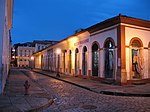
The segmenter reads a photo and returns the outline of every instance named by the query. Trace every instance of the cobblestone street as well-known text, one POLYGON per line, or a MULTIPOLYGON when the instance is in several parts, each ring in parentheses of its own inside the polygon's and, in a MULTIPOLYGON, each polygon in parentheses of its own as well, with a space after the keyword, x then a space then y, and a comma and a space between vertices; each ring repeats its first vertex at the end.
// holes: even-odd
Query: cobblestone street
POLYGON ((150 5, 150 0, 133 0, 131 1, 125 0, 45 0, 0 0, 0 112, 150 112, 150 5))
POLYGON ((54 99, 54 103, 48 108, 43 112, 47 112, 91 112, 149 112, 150 110, 150 98, 148 97, 134 97, 116 96, 112 96, 104 95, 92 92, 76 86, 60 81, 56 79, 51 78, 37 73, 32 72, 28 70, 22 70, 27 76, 31 78, 31 80, 38 84, 38 86, 44 90, 47 95, 51 95, 49 96, 54 99))

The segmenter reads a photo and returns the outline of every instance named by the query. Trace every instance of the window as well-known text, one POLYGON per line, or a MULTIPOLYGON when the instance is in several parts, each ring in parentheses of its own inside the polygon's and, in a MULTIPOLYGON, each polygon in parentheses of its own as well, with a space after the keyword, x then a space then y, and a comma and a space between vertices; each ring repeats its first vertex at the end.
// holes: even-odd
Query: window
POLYGON ((30 53, 30 49, 29 52, 29 57, 31 54, 30 53))
POLYGON ((38 46, 38 52, 40 50, 40 46, 38 46))
POLYGON ((24 54, 26 57, 26 51, 25 49, 24 54))
POLYGON ((22 56, 22 50, 20 50, 20 56, 22 56))
POLYGON ((96 43, 94 43, 92 47, 92 75, 94 76, 98 76, 98 67, 99 69, 98 64, 98 55, 99 57, 98 52, 98 44, 96 43))

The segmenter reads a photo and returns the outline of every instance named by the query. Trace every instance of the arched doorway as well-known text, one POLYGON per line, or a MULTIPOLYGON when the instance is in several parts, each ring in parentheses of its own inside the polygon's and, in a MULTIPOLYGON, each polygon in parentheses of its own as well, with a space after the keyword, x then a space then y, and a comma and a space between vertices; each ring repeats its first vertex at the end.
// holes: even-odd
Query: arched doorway
POLYGON ((132 79, 141 78, 142 78, 142 72, 144 61, 142 54, 144 54, 142 52, 142 48, 143 46, 142 41, 138 38, 134 38, 130 41, 131 51, 131 56, 132 64, 131 62, 132 68, 131 66, 132 74, 132 79))
POLYGON ((77 47, 75 50, 75 74, 78 74, 79 64, 79 51, 77 47))
POLYGON ((115 57, 114 59, 114 53, 115 45, 113 39, 109 38, 107 39, 106 40, 104 45, 105 57, 105 65, 104 63, 105 67, 104 69, 106 70, 104 70, 105 76, 105 78, 113 78, 114 72, 114 68, 115 70, 114 65, 115 59, 114 61, 115 57))
POLYGON ((98 45, 99 44, 95 43, 92 45, 92 75, 94 76, 98 76, 98 72, 99 64, 98 66, 99 59, 98 61, 99 58, 98 45))
POLYGON ((83 75, 87 75, 87 47, 85 46, 84 45, 83 49, 82 53, 83 51, 82 58, 82 73, 83 75))

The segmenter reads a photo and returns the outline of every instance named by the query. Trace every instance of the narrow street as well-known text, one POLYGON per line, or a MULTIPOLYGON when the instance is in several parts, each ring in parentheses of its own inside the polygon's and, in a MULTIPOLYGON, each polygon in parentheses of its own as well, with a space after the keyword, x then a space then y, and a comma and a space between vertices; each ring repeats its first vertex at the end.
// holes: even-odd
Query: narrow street
MULTIPOLYGON (((51 78, 25 69, 16 69, 18 70, 21 72, 22 72, 31 79, 30 82, 31 84, 31 81, 44 91, 45 94, 44 95, 43 97, 47 97, 45 95, 48 95, 48 98, 52 98, 54 101, 54 103, 48 108, 43 111, 45 112, 149 112, 150 110, 150 106, 149 108, 150 102, 150 98, 148 97, 135 97, 115 96, 111 96, 98 94, 84 89, 67 83, 65 82, 60 81, 56 79, 51 78)), ((38 93, 33 93, 36 94, 41 94, 37 92, 38 93)))
POLYGON ((0 0, 0 112, 150 112, 150 13, 150 8, 148 4, 150 4, 150 0, 134 0, 130 1, 120 0, 40 0, 0 0))

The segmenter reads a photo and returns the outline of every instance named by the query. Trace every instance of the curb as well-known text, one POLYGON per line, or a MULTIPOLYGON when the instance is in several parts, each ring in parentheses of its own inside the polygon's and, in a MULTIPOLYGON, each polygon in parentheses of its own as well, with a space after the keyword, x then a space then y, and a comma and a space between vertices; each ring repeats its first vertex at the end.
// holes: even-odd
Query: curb
POLYGON ((94 91, 89 88, 75 83, 67 81, 57 77, 49 75, 45 73, 40 72, 32 70, 34 72, 39 73, 52 78, 65 82, 79 87, 83 88, 87 90, 94 91))
POLYGON ((39 107, 31 109, 32 110, 25 111, 28 112, 34 112, 41 111, 46 108, 47 108, 51 105, 53 104, 51 103, 55 102, 51 99, 50 99, 47 104, 45 104, 39 107))
POLYGON ((102 91, 98 92, 89 88, 75 83, 67 81, 63 79, 53 76, 47 74, 42 72, 31 70, 34 72, 42 74, 55 79, 68 83, 82 88, 96 93, 107 95, 120 96, 124 96, 137 97, 150 97, 150 94, 141 94, 127 93, 116 92, 108 91, 102 91))
POLYGON ((103 94, 108 95, 120 96, 124 96, 137 97, 150 97, 150 94, 141 94, 127 93, 116 92, 106 91, 102 91, 99 93, 103 94))

